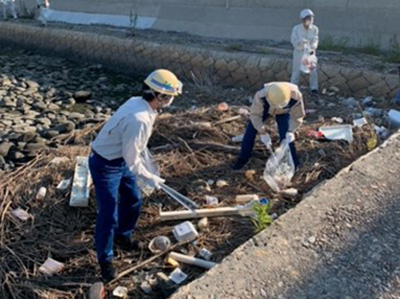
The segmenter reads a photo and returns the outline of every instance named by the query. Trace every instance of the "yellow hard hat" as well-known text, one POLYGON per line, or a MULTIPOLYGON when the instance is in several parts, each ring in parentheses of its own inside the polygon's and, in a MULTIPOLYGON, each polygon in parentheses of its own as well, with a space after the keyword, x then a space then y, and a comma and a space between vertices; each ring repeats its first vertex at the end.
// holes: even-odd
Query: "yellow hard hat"
POLYGON ((266 96, 268 103, 272 106, 276 108, 281 108, 285 107, 289 103, 291 96, 291 91, 290 87, 283 83, 272 83, 268 88, 266 92, 266 96))
POLYGON ((162 94, 170 95, 175 96, 182 93, 182 88, 183 84, 178 79, 172 72, 164 69, 161 69, 154 71, 146 78, 144 82, 153 90, 162 94))

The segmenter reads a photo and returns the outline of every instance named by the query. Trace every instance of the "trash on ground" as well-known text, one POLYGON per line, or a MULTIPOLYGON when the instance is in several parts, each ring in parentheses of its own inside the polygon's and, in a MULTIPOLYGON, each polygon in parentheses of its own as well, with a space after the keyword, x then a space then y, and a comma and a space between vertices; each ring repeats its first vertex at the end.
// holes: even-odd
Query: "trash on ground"
POLYGON ((352 129, 350 125, 337 125, 339 126, 334 126, 320 127, 319 130, 325 137, 326 138, 330 140, 345 140, 350 143, 354 140, 353 139, 352 129))
POLYGON ((214 196, 210 196, 206 195, 205 197, 206 205, 209 207, 217 206, 219 202, 218 198, 214 196))
POLYGON ((53 158, 50 162, 50 164, 58 166, 59 165, 65 163, 69 163, 70 161, 71 160, 67 157, 57 157, 53 158))
POLYGON ((180 262, 196 266, 201 267, 206 269, 210 269, 216 265, 216 263, 197 258, 185 255, 176 252, 172 252, 168 255, 172 258, 180 262))
POLYGON ((177 284, 181 284, 184 280, 185 281, 188 276, 188 275, 183 272, 180 268, 177 268, 170 274, 169 279, 172 281, 177 284))
POLYGON ((271 218, 274 220, 276 220, 278 217, 277 213, 273 213, 272 215, 271 213, 271 218))
POLYGON ((386 139, 389 135, 389 131, 383 126, 379 126, 375 125, 375 131, 377 135, 378 133, 379 138, 382 140, 386 139))
POLYGON ((310 54, 310 49, 308 48, 304 50, 303 56, 301 62, 301 71, 306 74, 308 74, 316 68, 318 60, 315 54, 310 54))
POLYGON ((240 108, 239 107, 238 113, 239 115, 244 116, 250 116, 250 111, 248 109, 240 108))
POLYGON ((369 123, 368 122, 365 117, 361 117, 363 118, 355 119, 353 120, 353 124, 355 127, 359 127, 360 128, 365 125, 369 123))
POLYGON ((224 180, 218 180, 216 183, 216 185, 218 188, 222 188, 226 186, 229 186, 228 182, 224 180))
POLYGON ((161 189, 167 194, 180 204, 186 208, 191 210, 196 208, 197 207, 198 207, 197 203, 196 203, 187 197, 183 195, 175 190, 164 184, 161 184, 161 189))
POLYGON ((170 257, 168 257, 167 260, 167 264, 168 264, 175 268, 175 267, 179 267, 179 263, 177 261, 170 257))
POLYGON ((341 124, 345 121, 341 118, 339 117, 332 117, 331 119, 332 121, 337 123, 341 124))
POLYGON ((23 208, 18 207, 18 208, 12 211, 12 215, 23 221, 25 221, 33 217, 31 214, 22 209, 23 208))
POLYGON ((400 127, 400 111, 399 111, 392 109, 391 109, 388 114, 389 119, 391 124, 396 127, 400 127))
POLYGON ((229 105, 225 102, 223 102, 218 105, 218 110, 221 111, 227 111, 229 109, 229 105))
POLYGON ((205 217, 199 220, 197 225, 200 230, 205 230, 208 226, 208 219, 209 218, 205 217))
POLYGON ((240 135, 232 137, 232 142, 238 142, 238 143, 243 141, 244 135, 240 135))
POLYGON ((292 156, 287 142, 283 142, 270 157, 267 161, 263 176, 264 179, 273 191, 278 192, 285 188, 288 184, 289 185, 295 173, 295 168, 292 156))
POLYGON ((366 96, 362 102, 363 105, 368 106, 372 105, 373 103, 373 97, 371 96, 367 96, 367 98, 366 96))
POLYGON ((88 163, 88 158, 86 157, 78 156, 76 159, 76 163, 74 176, 73 183, 69 205, 73 207, 87 207, 89 203, 89 195, 91 182, 92 182, 89 170, 88 163))
POLYGON ((36 199, 41 200, 39 199, 44 199, 46 195, 47 191, 48 190, 44 187, 40 187, 40 188, 36 196, 36 199))
POLYGON ((202 248, 199 252, 199 256, 208 261, 211 259, 212 255, 212 254, 208 249, 204 248, 202 248))
POLYGON ((246 171, 245 172, 245 176, 248 181, 254 181, 254 177, 256 173, 256 171, 254 170, 248 170, 246 171))
POLYGON ((259 196, 256 194, 246 194, 244 195, 237 195, 234 200, 235 203, 240 204, 246 204, 252 201, 257 201, 259 200, 259 196))
POLYGON ((57 189, 60 190, 67 190, 72 180, 70 177, 69 179, 65 179, 61 181, 60 182, 57 186, 57 189))
POLYGON ((164 236, 157 236, 151 240, 148 246, 149 250, 153 253, 159 253, 165 251, 169 249, 171 245, 171 243, 168 237, 164 236))
POLYGON ((128 289, 126 287, 120 286, 118 286, 113 290, 112 295, 119 298, 128 298, 128 289))
POLYGON ((101 299, 105 298, 106 293, 105 291, 104 284, 101 282, 97 282, 93 284, 92 284, 89 290, 89 299, 101 299))
POLYGON ((335 86, 331 86, 330 88, 329 86, 329 91, 333 92, 334 93, 339 93, 340 89, 339 88, 335 86))
POLYGON ((162 272, 158 272, 156 275, 158 279, 162 280, 163 282, 167 282, 169 281, 169 277, 162 272))
POLYGON ((281 193, 288 196, 294 197, 298 195, 298 190, 294 188, 291 188, 283 190, 282 189, 281 193))
POLYGON ((326 153, 323 149, 319 149, 318 152, 319 155, 323 157, 327 156, 326 155, 326 153))
POLYGON ((306 114, 313 114, 317 112, 317 110, 315 109, 307 109, 305 110, 306 114))
POLYGON ((373 136, 368 139, 367 142, 367 150, 370 151, 371 151, 377 147, 378 143, 378 137, 375 133, 375 131, 373 135, 373 136))
POLYGON ((152 293, 152 289, 150 284, 148 283, 150 282, 144 281, 140 284, 142 285, 140 286, 142 290, 145 294, 149 294, 152 293))
POLYGON ((254 212, 251 207, 247 206, 239 206, 235 207, 227 207, 211 208, 191 210, 179 211, 170 211, 166 212, 160 211, 159 217, 160 221, 179 220, 191 219, 207 217, 217 217, 226 216, 224 217, 233 216, 239 216, 243 217, 250 216, 254 214, 254 212))
POLYGON ((368 115, 374 117, 378 117, 382 116, 383 112, 383 110, 378 108, 370 107, 368 107, 364 112, 365 115, 368 115))
POLYGON ((210 187, 211 186, 216 182, 214 180, 210 179, 208 181, 207 179, 207 183, 210 187))
POLYGON ((55 260, 51 258, 47 258, 47 260, 40 266, 39 271, 44 274, 50 276, 61 271, 64 267, 64 264, 55 260))
POLYGON ((175 226, 173 229, 173 233, 178 242, 189 242, 194 240, 198 237, 198 233, 197 231, 191 222, 187 221, 175 226))
POLYGON ((308 130, 307 132, 307 136, 310 137, 312 137, 316 139, 325 139, 325 138, 322 132, 317 131, 313 130, 308 130))

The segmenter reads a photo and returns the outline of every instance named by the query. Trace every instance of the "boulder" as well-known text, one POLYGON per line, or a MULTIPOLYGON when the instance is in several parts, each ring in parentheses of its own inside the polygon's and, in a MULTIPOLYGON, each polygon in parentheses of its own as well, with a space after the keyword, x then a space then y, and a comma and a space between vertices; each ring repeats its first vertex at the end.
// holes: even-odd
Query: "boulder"
POLYGON ((92 96, 92 92, 90 91, 86 91, 82 90, 74 93, 73 98, 78 102, 83 102, 91 98, 92 96))
POLYGON ((1 143, 0 144, 0 156, 5 157, 7 156, 10 150, 14 145, 14 144, 10 142, 5 141, 1 143))
POLYGON ((60 124, 54 127, 53 130, 57 131, 61 134, 64 133, 68 133, 74 130, 76 126, 72 121, 67 121, 65 122, 60 124))

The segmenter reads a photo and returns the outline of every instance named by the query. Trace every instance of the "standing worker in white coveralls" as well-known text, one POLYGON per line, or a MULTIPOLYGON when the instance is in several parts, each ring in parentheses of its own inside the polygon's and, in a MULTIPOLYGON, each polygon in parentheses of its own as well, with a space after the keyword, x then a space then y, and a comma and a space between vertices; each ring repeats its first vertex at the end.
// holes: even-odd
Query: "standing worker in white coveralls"
POLYGON ((124 250, 134 250, 139 248, 138 242, 131 239, 140 213, 141 203, 141 197, 137 182, 138 177, 144 179, 150 187, 157 188, 165 181, 147 168, 141 157, 146 148, 151 135, 158 110, 169 106, 172 102, 174 97, 182 93, 182 84, 173 73, 167 70, 159 69, 150 74, 144 82, 141 97, 133 97, 123 104, 108 121, 101 130, 92 145, 92 152, 89 159, 89 167, 93 179, 98 209, 95 237, 97 256, 101 269, 101 273, 104 280, 109 281, 117 277, 117 272, 112 263, 114 257, 113 246, 115 244, 124 250))
MULTIPOLYGON (((301 65, 304 51, 309 51, 309 54, 314 55, 318 46, 319 36, 319 31, 318 27, 313 24, 314 20, 314 13, 309 9, 305 9, 301 11, 300 16, 302 23, 294 27, 292 31, 291 38, 291 42, 294 48, 292 70, 291 83, 299 85, 299 81, 301 72, 301 65)), ((315 67, 310 73, 310 86, 312 94, 318 94, 318 75, 315 67)))
POLYGON ((15 0, 0 0, 3 5, 3 14, 4 20, 7 20, 8 18, 8 12, 10 12, 14 19, 15 20, 17 20, 18 19, 15 7, 15 0))
POLYGON ((49 0, 36 0, 38 9, 40 10, 40 13, 38 19, 41 23, 42 26, 46 26, 48 18, 49 10, 50 5, 49 0))

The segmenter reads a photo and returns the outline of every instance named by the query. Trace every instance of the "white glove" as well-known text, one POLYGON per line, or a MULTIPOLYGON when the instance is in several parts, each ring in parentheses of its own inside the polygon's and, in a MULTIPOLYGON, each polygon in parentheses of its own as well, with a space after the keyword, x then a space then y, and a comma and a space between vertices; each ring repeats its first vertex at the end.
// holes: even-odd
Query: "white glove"
POLYGON ((287 144, 289 144, 295 141, 295 136, 293 132, 288 132, 286 135, 285 139, 287 140, 285 141, 289 143, 287 144))
POLYGON ((149 186, 158 190, 160 189, 160 185, 163 183, 165 183, 165 180, 155 175, 153 175, 152 178, 147 180, 147 183, 149 186))
POLYGON ((267 133, 263 135, 261 135, 261 140, 262 142, 268 149, 271 148, 272 144, 271 138, 269 134, 267 133))

